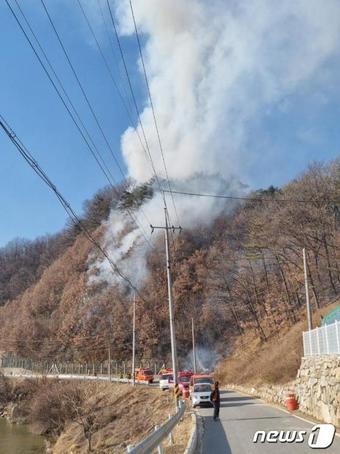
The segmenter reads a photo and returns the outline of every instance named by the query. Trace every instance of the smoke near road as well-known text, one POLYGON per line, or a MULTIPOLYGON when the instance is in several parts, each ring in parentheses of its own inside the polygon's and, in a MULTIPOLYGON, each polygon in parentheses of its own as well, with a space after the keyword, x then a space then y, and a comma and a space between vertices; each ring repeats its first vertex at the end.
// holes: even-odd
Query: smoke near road
MULTIPOLYGON (((213 348, 206 346, 199 345, 195 347, 196 353, 196 357, 197 373, 206 373, 214 371, 214 369, 217 363, 221 358, 221 356, 213 350, 213 348)), ((193 354, 192 349, 188 354, 184 361, 185 368, 194 370, 193 363, 193 354)))

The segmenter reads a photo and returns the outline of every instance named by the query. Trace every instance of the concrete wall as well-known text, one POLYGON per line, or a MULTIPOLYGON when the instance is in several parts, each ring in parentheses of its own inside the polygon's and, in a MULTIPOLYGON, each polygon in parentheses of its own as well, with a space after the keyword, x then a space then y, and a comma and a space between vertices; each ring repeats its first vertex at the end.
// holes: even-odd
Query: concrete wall
POLYGON ((303 357, 295 384, 295 388, 299 401, 301 411, 325 422, 331 423, 339 427, 340 425, 340 355, 322 355, 324 356, 303 357))

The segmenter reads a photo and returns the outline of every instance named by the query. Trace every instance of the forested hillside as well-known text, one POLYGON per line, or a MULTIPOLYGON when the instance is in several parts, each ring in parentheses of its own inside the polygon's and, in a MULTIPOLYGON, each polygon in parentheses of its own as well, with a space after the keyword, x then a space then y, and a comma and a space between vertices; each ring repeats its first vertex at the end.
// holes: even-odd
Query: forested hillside
MULTIPOLYGON (((340 160, 325 165, 314 164, 303 174, 282 188, 270 188, 247 194, 248 200, 239 200, 236 207, 231 210, 227 199, 224 212, 208 226, 197 226, 176 236, 172 245, 174 292, 178 351, 183 359, 191 349, 191 317, 195 318, 197 341, 200 345, 224 354, 231 350, 235 339, 251 329, 265 342, 285 325, 292 325, 298 321, 305 300, 302 248, 306 247, 312 302, 315 307, 323 306, 340 292, 340 160)), ((127 288, 116 283, 94 282, 89 279, 89 273, 95 252, 93 246, 79 229, 69 226, 61 234, 32 241, 16 240, 0 251, 0 349, 28 357, 43 358, 58 356, 64 359, 80 359, 99 360, 106 357, 108 344, 112 347, 113 358, 124 359, 131 353, 131 333, 132 295, 127 288)), ((170 349, 164 243, 162 234, 147 253, 148 274, 138 289, 143 298, 137 298, 137 345, 139 358, 167 359, 170 349)), ((131 193, 126 191, 127 185, 123 184, 114 191, 106 188, 86 204, 82 220, 100 243, 108 225, 102 222, 108 219, 110 210, 137 210, 144 200, 154 196, 151 187, 144 186, 131 193)), ((201 206, 196 198, 196 210, 201 206)))

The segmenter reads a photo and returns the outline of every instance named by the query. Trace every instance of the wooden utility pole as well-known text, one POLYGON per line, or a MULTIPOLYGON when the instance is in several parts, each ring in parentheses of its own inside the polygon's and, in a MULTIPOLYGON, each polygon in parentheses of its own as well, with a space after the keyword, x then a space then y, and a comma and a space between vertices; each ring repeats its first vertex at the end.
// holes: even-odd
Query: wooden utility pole
POLYGON ((192 318, 192 343, 193 361, 193 369, 195 374, 197 373, 196 360, 195 342, 195 331, 194 322, 194 318, 192 318))
POLYGON ((109 382, 111 382, 111 347, 109 344, 108 353, 108 368, 109 382))
POLYGON ((308 330, 312 330, 312 324, 313 326, 312 319, 312 314, 310 305, 309 294, 308 282, 307 269, 306 252, 304 247, 303 250, 303 256, 304 274, 305 286, 306 300, 307 316, 308 326, 308 330))
POLYGON ((135 344, 136 338, 135 340, 136 328, 136 296, 134 292, 133 305, 133 323, 132 350, 132 371, 131 369, 132 384, 134 387, 135 383, 135 344))
POLYGON ((177 230, 181 231, 183 229, 179 226, 180 227, 169 226, 168 223, 167 209, 165 206, 164 210, 165 216, 165 226, 151 226, 152 232, 156 229, 160 229, 164 230, 165 234, 166 261, 167 278, 168 286, 169 317, 170 321, 171 352, 172 358, 172 364, 174 384, 174 389, 178 383, 177 370, 178 370, 177 363, 176 334, 175 336, 174 310, 173 305, 172 289, 171 266, 171 261, 169 243, 169 230, 173 231, 177 230))

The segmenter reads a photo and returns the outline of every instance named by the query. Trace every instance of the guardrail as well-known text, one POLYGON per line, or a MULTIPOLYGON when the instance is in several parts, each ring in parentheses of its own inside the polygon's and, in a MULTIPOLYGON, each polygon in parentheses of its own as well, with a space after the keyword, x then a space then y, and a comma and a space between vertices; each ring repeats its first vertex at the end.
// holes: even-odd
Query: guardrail
POLYGON ((176 425, 179 421, 183 415, 185 410, 185 403, 182 399, 179 402, 179 407, 176 413, 172 416, 171 416, 167 422, 160 426, 155 426, 154 431, 147 437, 142 441, 136 445, 129 445, 127 448, 127 453, 131 454, 148 454, 152 452, 157 448, 159 453, 162 453, 162 443, 166 437, 170 435, 176 425))
POLYGON ((303 338, 304 356, 312 356, 328 354, 340 354, 340 321, 335 321, 334 323, 316 328, 312 330, 303 332, 303 338))

